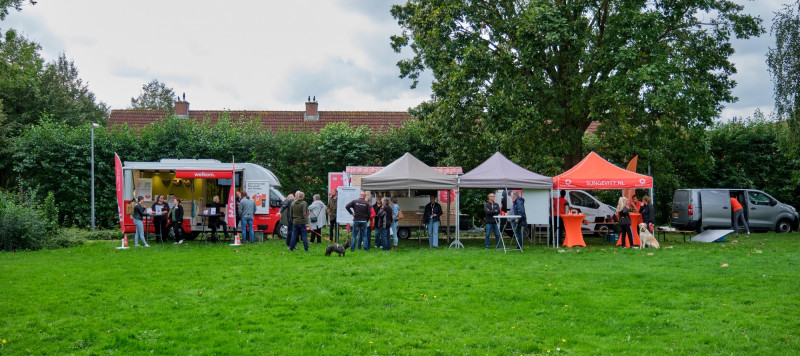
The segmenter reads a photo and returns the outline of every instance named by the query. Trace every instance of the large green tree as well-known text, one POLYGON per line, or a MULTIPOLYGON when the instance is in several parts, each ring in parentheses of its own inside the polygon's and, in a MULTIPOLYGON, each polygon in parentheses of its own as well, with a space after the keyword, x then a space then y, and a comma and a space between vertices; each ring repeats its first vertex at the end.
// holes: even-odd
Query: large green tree
POLYGON ((176 96, 172 88, 167 87, 165 84, 154 78, 152 81, 142 86, 142 91, 137 98, 131 98, 131 102, 130 109, 147 110, 159 110, 172 111, 176 97, 176 96))
POLYGON ((800 0, 792 4, 785 4, 782 10, 776 14, 771 29, 771 33, 775 38, 775 47, 768 50, 767 57, 767 62, 774 86, 775 113, 779 119, 787 121, 791 132, 789 144, 792 153, 796 155, 800 152, 797 138, 800 133, 800 0))
POLYGON ((669 132, 680 138, 679 127, 707 127, 720 112, 722 104, 737 99, 730 93, 735 83, 730 77, 736 70, 728 58, 734 51, 730 43, 731 38, 746 38, 763 33, 760 19, 745 14, 741 5, 725 0, 616 1, 604 0, 493 0, 477 1, 455 0, 411 0, 390 10, 404 31, 391 39, 393 47, 398 52, 409 47, 413 55, 397 63, 402 76, 417 80, 423 71, 429 70, 433 77, 433 99, 417 109, 417 115, 432 124, 447 152, 460 162, 482 160, 495 150, 500 150, 528 166, 549 174, 578 162, 583 157, 582 136, 593 120, 600 121, 599 131, 606 139, 642 142, 656 130, 669 132))

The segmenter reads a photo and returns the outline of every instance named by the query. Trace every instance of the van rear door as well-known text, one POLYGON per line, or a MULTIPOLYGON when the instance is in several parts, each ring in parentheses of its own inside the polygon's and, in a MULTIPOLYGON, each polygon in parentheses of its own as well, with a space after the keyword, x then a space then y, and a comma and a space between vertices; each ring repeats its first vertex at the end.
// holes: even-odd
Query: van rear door
POLYGON ((694 209, 699 208, 696 204, 700 202, 692 202, 692 190, 680 189, 675 191, 673 200, 671 224, 682 229, 688 228, 690 220, 693 216, 689 216, 689 206, 692 205, 692 214, 694 214, 694 209))
POLYGON ((720 190, 704 189, 699 191, 701 204, 701 223, 703 227, 727 228, 731 226, 731 222, 732 214, 730 206, 730 194, 729 190, 720 190))

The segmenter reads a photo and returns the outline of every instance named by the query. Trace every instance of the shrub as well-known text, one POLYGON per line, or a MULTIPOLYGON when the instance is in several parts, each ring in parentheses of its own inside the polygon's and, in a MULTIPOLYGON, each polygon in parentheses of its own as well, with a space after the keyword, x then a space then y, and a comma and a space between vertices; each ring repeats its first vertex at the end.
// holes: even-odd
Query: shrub
POLYGON ((12 193, 0 191, 0 250, 11 251, 23 249, 36 250, 51 246, 49 240, 58 235, 58 222, 53 218, 59 214, 55 208, 53 194, 49 193, 43 204, 38 203, 35 192, 29 195, 12 193), (52 206, 47 207, 48 203, 52 206))

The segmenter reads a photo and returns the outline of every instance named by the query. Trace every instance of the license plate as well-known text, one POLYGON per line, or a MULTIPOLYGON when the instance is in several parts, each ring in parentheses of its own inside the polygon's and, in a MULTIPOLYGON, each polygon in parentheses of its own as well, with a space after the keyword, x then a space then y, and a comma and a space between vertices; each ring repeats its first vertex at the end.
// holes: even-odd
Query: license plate
POLYGON ((679 213, 675 212, 677 213, 673 213, 674 218, 675 217, 678 217, 679 215, 679 213))

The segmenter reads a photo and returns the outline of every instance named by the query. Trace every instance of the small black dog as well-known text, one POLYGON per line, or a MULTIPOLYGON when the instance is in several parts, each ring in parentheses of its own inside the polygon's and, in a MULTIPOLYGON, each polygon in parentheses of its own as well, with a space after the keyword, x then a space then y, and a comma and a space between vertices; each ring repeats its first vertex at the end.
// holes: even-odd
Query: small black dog
POLYGON ((346 251, 350 246, 350 241, 348 240, 344 245, 338 244, 334 244, 328 245, 326 249, 325 256, 330 256, 332 252, 334 252, 338 253, 339 257, 340 257, 344 256, 346 251))

